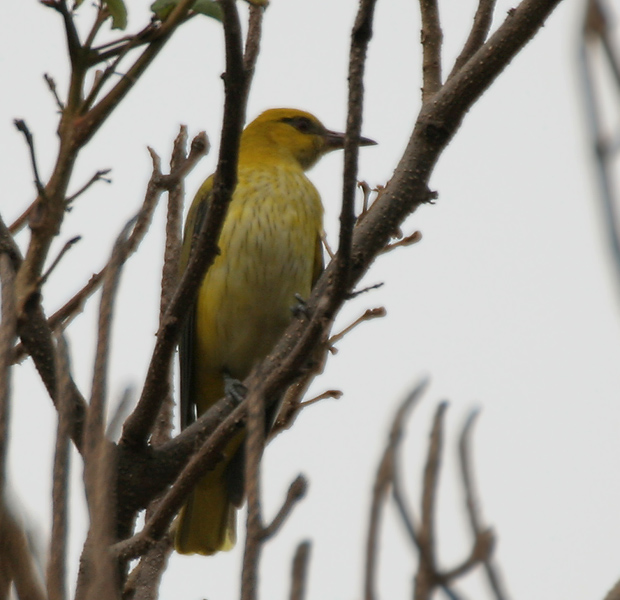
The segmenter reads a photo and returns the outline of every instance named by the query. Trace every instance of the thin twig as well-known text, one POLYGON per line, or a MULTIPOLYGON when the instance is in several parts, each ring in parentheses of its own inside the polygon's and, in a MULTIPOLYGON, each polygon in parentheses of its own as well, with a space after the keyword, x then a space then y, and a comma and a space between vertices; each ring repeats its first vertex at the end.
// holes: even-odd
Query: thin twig
POLYGON ((7 505, 5 496, 0 496, 0 580, 5 577, 12 581, 18 598, 22 600, 47 600, 46 594, 39 576, 39 572, 34 559, 35 553, 26 530, 7 505))
POLYGON ((335 253, 331 247, 327 239, 325 232, 323 231, 320 236, 321 240, 321 241, 331 260, 335 259, 335 253))
POLYGON ((384 254, 390 252, 395 249, 399 247, 406 247, 417 243, 422 240, 422 235, 420 231, 416 231, 408 236, 404 237, 396 242, 386 245, 382 250, 381 248, 380 254, 384 254))
POLYGON ((95 39, 101 27, 110 14, 106 7, 103 3, 98 6, 97 14, 94 22, 88 34, 84 43, 84 47, 86 50, 90 50, 95 39))
MULTIPOLYGON (((185 162, 181 164, 176 172, 168 175, 163 175, 160 170, 160 159, 153 150, 149 149, 153 163, 153 171, 147 188, 142 206, 137 215, 136 223, 127 243, 127 252, 130 254, 135 252, 143 240, 149 228, 154 210, 163 190, 173 189, 191 170, 204 155, 208 148, 208 143, 205 132, 201 132, 193 139, 190 153, 185 162)), ((100 286, 103 282, 107 266, 100 271, 92 275, 88 283, 49 318, 48 322, 50 329, 54 331, 61 327, 66 327, 70 319, 76 316, 83 308, 85 302, 100 286)), ((25 349, 22 345, 18 345, 15 352, 14 362, 21 360, 25 354, 25 349)))
POLYGON ((67 251, 71 249, 75 244, 81 240, 81 236, 75 236, 66 242, 61 250, 48 269, 41 277, 39 285, 42 287, 47 281, 49 277, 67 251))
POLYGON ((105 169, 99 170, 77 191, 66 199, 65 202, 66 207, 68 207, 82 194, 89 189, 92 185, 98 181, 102 181, 107 183, 111 183, 111 179, 106 177, 111 171, 111 169, 105 169))
POLYGON ((14 235, 16 234, 27 225, 29 217, 36 204, 36 200, 28 206, 15 220, 8 228, 9 232, 14 235))
POLYGON ((11 357, 17 334, 17 318, 15 300, 15 272, 14 267, 7 253, 0 253, 1 314, 0 329, 0 503, 2 502, 1 498, 6 495, 6 465, 8 450, 10 412, 11 392, 11 368, 12 364, 11 357))
POLYGON ((260 496, 260 465, 265 445, 265 407, 263 397, 257 393, 250 391, 247 398, 248 411, 246 423, 245 456, 245 470, 244 477, 247 500, 247 515, 246 536, 243 560, 241 584, 241 600, 256 600, 258 593, 257 587, 259 562, 263 543, 264 527, 263 523, 260 496))
MULTIPOLYGON (((177 185, 168 192, 168 203, 166 229, 166 238, 161 283, 160 320, 162 319, 170 302, 179 279, 179 262, 182 240, 182 215, 184 200, 184 184, 181 178, 177 185)), ((170 172, 176 172, 185 160, 187 140, 187 127, 182 125, 175 141, 170 163, 170 172)))
POLYGON ((29 150, 35 185, 38 195, 45 198, 45 188, 40 177, 37 163, 33 136, 24 120, 20 119, 15 119, 14 124, 17 129, 22 132, 26 140, 29 150))
POLYGON ((619 211, 618 192, 614 176, 614 153, 608 139, 608 134, 604 129, 603 112, 601 108, 600 92, 596 84, 594 58, 599 55, 594 51, 593 43, 598 42, 601 46, 611 72, 614 76, 616 84, 620 90, 620 61, 613 47, 608 31, 608 23, 606 13, 598 1, 592 0, 585 15, 584 32, 580 47, 580 63, 585 109, 593 153, 596 166, 605 228, 618 281, 620 278, 620 228, 618 224, 618 215, 619 211))
POLYGON ((290 396, 287 391, 286 396, 274 425, 269 433, 269 441, 283 431, 291 428, 297 417, 302 410, 321 401, 328 398, 337 399, 341 398, 344 393, 340 390, 328 390, 308 400, 302 402, 300 390, 295 385, 290 388, 292 392, 290 396))
POLYGON ((363 196, 362 201, 362 208, 360 213, 357 219, 358 223, 362 218, 363 219, 367 212, 370 204, 370 194, 374 191, 369 184, 365 181, 359 181, 358 186, 362 191, 363 196))
POLYGON ((290 600, 305 600, 307 575, 308 565, 311 547, 311 542, 306 540, 302 542, 297 546, 292 565, 290 600))
POLYGON ((61 113, 65 107, 57 92, 57 89, 55 81, 49 74, 45 73, 44 75, 44 79, 48 86, 48 87, 54 98, 58 109, 61 113))
POLYGON ((308 485, 307 480, 302 475, 298 475, 296 479, 290 485, 284 502, 280 509, 270 524, 264 527, 261 533, 261 540, 265 541, 277 534, 284 522, 291 513, 294 507, 306 494, 308 485))
POLYGON ((86 438, 93 446, 89 449, 94 451, 94 446, 99 443, 100 439, 105 437, 105 424, 108 364, 110 349, 110 337, 116 296, 122 267, 127 259, 127 247, 130 230, 135 226, 136 216, 127 223, 118 237, 113 249, 111 258, 108 264, 104 281, 99 313, 98 334, 91 397, 86 424, 86 438))
POLYGON ((368 309, 352 323, 339 332, 333 335, 329 338, 328 343, 331 347, 342 339, 351 331, 363 322, 383 317, 387 314, 385 307, 378 307, 373 309, 368 309))
POLYGON ((115 566, 107 549, 113 538, 113 520, 111 487, 112 473, 111 454, 108 441, 105 435, 105 422, 107 399, 108 363, 110 351, 110 337, 115 301, 122 267, 128 255, 127 248, 129 235, 138 217, 134 217, 123 229, 114 246, 104 281, 99 313, 98 334, 91 397, 84 432, 84 480, 90 516, 90 528, 82 559, 83 566, 78 581, 76 597, 80 597, 80 592, 88 597, 98 597, 115 598, 117 588, 115 566))
POLYGON ((489 33, 492 22, 494 9, 495 9, 496 0, 479 0, 478 8, 474 17, 473 25, 467 40, 455 62, 453 68, 448 77, 448 80, 454 76, 468 61, 484 43, 489 33))
POLYGON ((363 84, 367 51, 372 35, 372 25, 376 0, 361 0, 352 31, 349 62, 348 79, 349 85, 347 119, 344 148, 343 188, 338 251, 336 257, 336 269, 334 297, 347 293, 351 286, 350 279, 352 242, 355 222, 355 201, 357 182, 359 143, 361 132, 364 92, 363 84))
POLYGON ((402 438, 404 423, 409 413, 426 389, 428 382, 424 379, 408 394, 399 407, 392 422, 388 441, 380 462, 373 487, 372 501, 366 547, 364 595, 365 600, 374 600, 376 596, 376 570, 378 562, 379 546, 378 541, 382 514, 389 489, 393 482, 395 457, 402 438))
POLYGON ((260 44, 262 33, 262 24, 263 14, 266 8, 265 4, 257 4, 251 3, 249 9, 249 17, 248 30, 244 52, 244 70, 247 83, 246 85, 248 92, 251 85, 251 81, 253 77, 256 63, 260 49, 260 44))
MULTIPOLYGON (((471 458, 471 434, 479 413, 476 409, 470 413, 463 427, 459 441, 459 455, 462 479, 465 492, 467 512, 472 532, 476 540, 480 539, 488 530, 483 527, 473 474, 473 462, 471 458)), ((498 568, 490 555, 482 561, 487 578, 496 600, 506 600, 508 596, 504 588, 498 568)))
MULTIPOLYGON (((75 142, 79 148, 88 142, 136 83, 186 17, 192 5, 195 0, 180 0, 166 20, 157 27, 149 29, 153 34, 149 39, 148 45, 127 71, 124 77, 120 78, 110 91, 80 119, 79 126, 75 132, 75 142)), ((125 47, 121 48, 120 52, 124 54, 130 49, 134 47, 134 43, 130 39, 125 47)), ((136 46, 142 44, 142 39, 138 35, 136 46)), ((98 62, 103 58, 97 55, 92 61, 98 62)), ((88 101, 94 101, 92 90, 88 101)))
POLYGON ((422 70, 423 76, 422 99, 423 103, 428 102, 435 93, 441 88, 442 82, 441 74, 442 70, 441 51, 442 41, 443 35, 441 30, 437 0, 420 0, 420 8, 422 24, 421 35, 421 40, 423 51, 423 65, 422 70))
POLYGON ((421 551, 415 586, 414 600, 427 600, 431 597, 432 593, 438 582, 436 576, 437 570, 435 554, 435 511, 437 506, 436 495, 439 476, 442 446, 443 430, 443 419, 447 406, 447 402, 441 402, 436 411, 432 429, 424 475, 422 499, 421 522, 418 534, 418 540, 421 551))
POLYGON ((67 597, 66 578, 67 543, 68 531, 68 508, 70 457, 70 429, 71 425, 70 372, 69 357, 66 342, 60 334, 56 339, 57 347, 57 359, 56 368, 58 376, 58 391, 57 395, 58 409, 58 420, 53 470, 52 491, 52 528, 48 563, 47 568, 47 593, 50 600, 63 600, 67 597))

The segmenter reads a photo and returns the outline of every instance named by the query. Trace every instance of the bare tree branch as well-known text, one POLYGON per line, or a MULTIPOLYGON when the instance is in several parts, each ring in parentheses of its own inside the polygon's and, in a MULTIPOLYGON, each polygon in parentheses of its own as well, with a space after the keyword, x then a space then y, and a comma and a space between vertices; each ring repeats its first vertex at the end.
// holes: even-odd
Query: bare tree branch
POLYGON ((489 33, 492 22, 496 0, 479 0, 479 4, 474 19, 473 25, 468 38, 456 61, 448 79, 454 76, 467 62, 484 43, 489 33))
POLYGON ((47 570, 47 593, 49 600, 63 600, 67 599, 66 576, 68 521, 70 456, 71 408, 71 380, 69 358, 67 346, 63 337, 59 335, 56 339, 57 349, 57 361, 56 370, 58 374, 58 416, 52 484, 52 529, 47 570))
POLYGON ((436 577, 437 569, 435 554, 435 527, 436 493, 438 484, 443 434, 443 419, 447 406, 447 402, 441 402, 436 411, 429 446, 428 455, 424 473, 421 520, 418 536, 418 540, 420 548, 420 560, 415 580, 414 600, 429 600, 438 582, 436 577))
POLYGON ((427 103, 440 88, 442 84, 442 70, 441 49, 443 36, 440 24, 438 4, 437 0, 420 0, 420 9, 422 21, 421 40, 423 51, 423 63, 422 72, 423 76, 422 99, 423 103, 427 103))
POLYGON ((609 17, 603 0, 589 0, 585 15, 583 36, 580 47, 580 66, 582 82, 581 88, 584 96, 585 109, 598 178, 604 223, 618 279, 620 282, 620 252, 619 199, 614 178, 613 161, 618 151, 605 128, 602 107, 602 97, 601 86, 597 84, 595 62, 598 55, 596 50, 601 49, 618 90, 620 92, 620 55, 609 32, 609 17))
POLYGON ((37 567, 34 560, 35 554, 27 534, 22 525, 16 518, 5 502, 4 495, 0 500, 0 580, 6 578, 13 582, 19 600, 47 600, 37 567))
POLYGON ((307 574, 309 558, 311 547, 310 541, 305 541, 300 543, 297 547, 293 561, 292 568, 290 600, 305 600, 307 574))
POLYGON ((364 596, 365 600, 373 600, 377 597, 376 590, 376 571, 379 547, 378 542, 380 523, 383 510, 389 490, 393 482, 395 455, 402 439, 404 422, 410 412, 426 389, 428 382, 424 379, 409 393, 399 407, 393 419, 388 442, 380 462, 373 487, 372 501, 366 547, 364 596))
POLYGON ((15 272, 14 267, 7 253, 3 251, 0 255, 1 314, 0 329, 0 503, 6 492, 6 465, 8 449, 11 393, 11 356, 17 333, 17 317, 15 301, 15 272))
POLYGON ((355 22, 352 28, 348 78, 349 84, 347 122, 344 146, 344 162, 342 204, 340 219, 339 248, 334 262, 336 266, 333 297, 344 294, 350 290, 351 250, 353 231, 355 220, 355 201, 357 182, 359 144, 361 133, 364 89, 363 82, 367 50, 372 36, 372 25, 376 0, 361 0, 355 22))
POLYGON ((29 150, 35 185, 38 195, 45 195, 45 189, 40 177, 39 172, 34 145, 34 139, 29 129, 24 120, 20 119, 15 119, 14 124, 17 129, 22 132, 26 140, 29 150))
MULTIPOLYGON (((127 540, 119 542, 112 547, 112 552, 121 560, 126 561, 141 555, 163 536, 198 480, 221 459, 221 453, 227 442, 244 424, 246 408, 245 403, 237 406, 234 398, 225 397, 221 400, 190 427, 185 430, 185 440, 193 445, 196 433, 205 422, 220 423, 181 471, 174 484, 166 493, 158 504, 151 519, 146 522, 143 530, 127 540), (224 420, 218 415, 223 413, 228 415, 224 420)), ((178 437, 169 444, 175 442, 178 450, 178 437)), ((167 450, 165 445, 162 451, 167 450)))
POLYGON ((291 513, 294 507, 305 495, 307 491, 308 484, 306 480, 302 475, 298 475, 289 487, 285 501, 271 523, 265 526, 261 534, 262 541, 265 541, 276 535, 285 521, 291 513))
POLYGON ((246 536, 243 560, 241 582, 241 600, 255 600, 257 596, 258 568, 263 542, 263 533, 264 529, 260 498, 260 465, 265 445, 265 408, 263 399, 260 395, 250 392, 247 398, 247 411, 245 445, 245 469, 244 478, 247 501, 247 513, 246 536))
MULTIPOLYGON (((473 410, 468 417, 463 427, 459 441, 459 454, 462 478, 465 491, 467 511, 472 532, 477 540, 485 536, 490 537, 492 542, 492 533, 483 527, 480 513, 479 502, 476 496, 476 489, 473 477, 473 471, 471 455, 471 433, 479 412, 473 410)), ((480 560, 483 564, 489 584, 496 600, 507 600, 508 596, 504 588, 499 571, 492 558, 489 551, 488 555, 480 560)))

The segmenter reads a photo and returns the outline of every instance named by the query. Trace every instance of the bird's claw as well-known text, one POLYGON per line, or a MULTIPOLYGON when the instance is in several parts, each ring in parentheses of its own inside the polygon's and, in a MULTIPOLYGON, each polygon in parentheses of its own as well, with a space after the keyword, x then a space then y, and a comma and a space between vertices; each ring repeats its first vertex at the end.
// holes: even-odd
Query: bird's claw
POLYGON ((309 320, 311 315, 308 308, 306 300, 299 294, 295 292, 295 299, 297 300, 297 304, 296 304, 291 307, 291 311, 295 317, 300 318, 304 317, 309 320))
POLYGON ((242 382, 235 378, 227 371, 223 371, 224 387, 224 391, 226 396, 239 403, 243 401, 247 392, 247 389, 242 382))

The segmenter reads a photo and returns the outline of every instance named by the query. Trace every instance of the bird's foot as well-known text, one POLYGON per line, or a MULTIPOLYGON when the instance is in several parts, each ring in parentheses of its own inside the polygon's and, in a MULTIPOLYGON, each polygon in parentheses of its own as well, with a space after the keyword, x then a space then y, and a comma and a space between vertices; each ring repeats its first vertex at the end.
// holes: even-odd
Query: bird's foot
POLYGON ((223 373, 225 395, 230 398, 239 403, 243 401, 247 393, 247 389, 242 382, 232 376, 228 371, 224 370, 223 373))
POLYGON ((291 307, 291 311, 295 317, 300 318, 304 317, 309 320, 311 316, 306 301, 300 294, 296 293, 295 296, 297 303, 291 307))

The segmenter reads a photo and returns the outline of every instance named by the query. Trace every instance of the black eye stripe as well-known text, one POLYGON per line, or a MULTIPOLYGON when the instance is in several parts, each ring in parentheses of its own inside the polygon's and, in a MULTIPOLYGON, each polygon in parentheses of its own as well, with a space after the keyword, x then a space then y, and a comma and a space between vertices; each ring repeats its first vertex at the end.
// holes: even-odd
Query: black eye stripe
POLYGON ((320 133, 317 124, 310 119, 306 117, 300 116, 295 117, 285 118, 281 121, 289 124, 302 133, 320 133))

